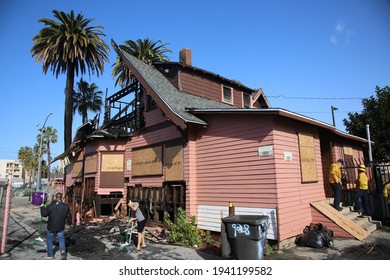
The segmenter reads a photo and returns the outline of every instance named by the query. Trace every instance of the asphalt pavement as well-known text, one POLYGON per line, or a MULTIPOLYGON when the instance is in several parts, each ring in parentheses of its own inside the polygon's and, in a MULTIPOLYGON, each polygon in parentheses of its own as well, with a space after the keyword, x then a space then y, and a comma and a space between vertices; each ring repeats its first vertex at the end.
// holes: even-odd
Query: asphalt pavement
MULTIPOLYGON (((41 235, 43 240, 45 240, 46 232, 46 224, 44 220, 41 225, 39 206, 28 203, 28 197, 20 197, 16 196, 11 198, 11 208, 10 212, 8 230, 6 238, 6 248, 5 253, 0 256, 0 260, 44 260, 46 256, 45 244, 42 242, 33 242, 41 235)), ((357 259, 390 260, 390 228, 384 227, 381 229, 377 230, 364 240, 360 241, 353 239, 347 239, 335 238, 333 247, 320 249, 305 247, 299 247, 294 245, 289 248, 266 255, 265 259, 270 260, 318 260, 329 259, 336 260, 357 259)), ((148 242, 147 248, 138 253, 130 252, 126 252, 122 259, 147 260, 224 260, 221 256, 186 247, 148 242)), ((5 200, 0 208, 0 228, 1 240, 3 240, 4 208, 5 200)), ((68 253, 68 260, 82 260, 82 258, 74 256, 68 253)), ((57 260, 62 259, 58 250, 54 257, 57 260)), ((110 245, 108 241, 105 250, 110 250, 110 245)), ((95 259, 101 259, 98 254, 95 259)))

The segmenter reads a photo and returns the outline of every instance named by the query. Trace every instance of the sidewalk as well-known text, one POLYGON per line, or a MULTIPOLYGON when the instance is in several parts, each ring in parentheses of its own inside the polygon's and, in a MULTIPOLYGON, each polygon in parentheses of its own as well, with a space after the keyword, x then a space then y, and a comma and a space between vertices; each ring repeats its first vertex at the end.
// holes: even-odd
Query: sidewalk
MULTIPOLYGON (((268 260, 325 260, 390 260, 390 227, 384 227, 381 229, 377 230, 364 240, 360 241, 353 239, 349 239, 335 238, 333 247, 316 249, 314 248, 293 246, 284 250, 268 254, 265 258, 268 260)), ((43 260, 46 255, 45 246, 33 245, 33 240, 39 236, 40 220, 39 206, 28 204, 28 198, 24 197, 12 197, 11 212, 9 222, 8 235, 6 247, 6 254, 0 256, 0 260, 43 260)), ((84 246, 78 245, 84 242, 81 236, 74 233, 76 245, 73 248, 83 247, 79 254, 83 256, 88 256, 88 258, 80 258, 68 253, 68 260, 79 260, 83 259, 104 260, 114 259, 129 260, 224 260, 221 256, 214 255, 190 248, 179 246, 149 242, 147 248, 139 253, 129 252, 117 253, 118 248, 113 246, 109 240, 99 236, 91 237, 87 241, 92 243, 94 248, 89 255, 84 246), (115 250, 114 254, 110 254, 110 250, 115 250), (112 258, 113 255, 119 258, 112 258)), ((4 205, 0 209, 0 238, 3 230, 4 205)), ((46 240, 46 223, 44 219, 42 227, 42 239, 46 240)), ((55 259, 60 260, 60 252, 55 253, 55 259)))

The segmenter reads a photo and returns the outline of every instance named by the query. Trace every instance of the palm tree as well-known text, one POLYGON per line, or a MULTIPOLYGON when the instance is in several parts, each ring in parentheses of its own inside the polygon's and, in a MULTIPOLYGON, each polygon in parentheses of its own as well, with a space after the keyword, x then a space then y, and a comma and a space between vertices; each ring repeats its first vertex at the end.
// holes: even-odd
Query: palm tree
POLYGON ((81 78, 77 85, 77 90, 74 98, 73 113, 74 115, 76 111, 82 116, 82 120, 83 124, 88 123, 88 112, 89 110, 96 113, 100 112, 102 107, 102 91, 100 91, 98 87, 95 83, 89 84, 81 78))
POLYGON ((51 154, 50 145, 52 143, 57 143, 57 130, 52 128, 53 127, 49 126, 44 129, 43 140, 43 142, 46 147, 47 159, 47 165, 48 169, 47 170, 47 174, 48 182, 50 183, 51 174, 50 173, 51 154))
POLYGON ((33 152, 31 147, 25 146, 26 147, 21 147, 18 151, 18 158, 22 165, 25 172, 24 171, 22 175, 23 177, 23 185, 25 185, 25 175, 26 171, 28 173, 31 171, 30 166, 32 166, 28 163, 30 163, 30 159, 32 156, 33 152))
MULTIPOLYGON (((163 44, 160 40, 156 41, 152 41, 148 38, 144 39, 145 40, 139 39, 136 41, 128 40, 123 42, 125 44, 118 46, 122 49, 128 53, 149 64, 156 62, 167 61, 171 60, 166 55, 166 53, 172 53, 172 51, 166 48, 167 44, 163 44)), ((114 80, 116 76, 115 86, 119 85, 121 88, 128 86, 131 82, 132 73, 123 62, 120 56, 118 55, 115 62, 112 66, 114 66, 112 72, 112 76, 114 80)))
POLYGON ((89 75, 94 74, 98 76, 104 72, 104 62, 108 60, 108 55, 109 47, 100 37, 106 35, 100 30, 105 28, 101 26, 88 26, 93 19, 85 19, 81 13, 75 16, 73 10, 69 13, 53 10, 54 17, 59 21, 45 18, 37 20, 45 25, 33 38, 34 44, 31 50, 32 57, 35 57, 35 62, 42 62, 43 72, 46 74, 49 69, 58 79, 59 74, 66 74, 64 128, 64 145, 65 151, 70 147, 72 139, 73 104, 74 86, 74 79, 75 75, 84 74, 88 71, 89 75))
MULTIPOLYGON (((33 178, 38 165, 37 163, 37 159, 32 148, 27 146, 23 147, 21 147, 18 152, 18 158, 21 162, 23 166, 23 167, 29 175, 29 182, 30 190, 31 190, 32 184, 32 178, 33 178)), ((31 200, 31 192, 30 191, 29 199, 29 203, 31 200)), ((25 178, 22 179, 24 179, 23 183, 25 184, 25 178)))

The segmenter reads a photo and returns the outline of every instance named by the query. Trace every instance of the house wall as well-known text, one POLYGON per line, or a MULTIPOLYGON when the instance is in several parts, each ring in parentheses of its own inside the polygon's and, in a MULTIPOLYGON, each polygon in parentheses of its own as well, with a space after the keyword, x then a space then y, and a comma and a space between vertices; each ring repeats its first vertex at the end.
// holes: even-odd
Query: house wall
POLYGON ((326 197, 334 197, 332 188, 329 183, 329 172, 331 164, 335 162, 339 159, 345 159, 345 165, 343 169, 347 174, 351 182, 344 187, 348 188, 353 188, 356 186, 353 182, 356 177, 353 173, 357 173, 353 167, 363 162, 364 162, 364 158, 363 149, 362 145, 356 142, 351 141, 347 141, 344 139, 339 139, 333 135, 329 133, 325 134, 321 133, 322 156, 323 174, 323 179, 326 197), (349 154, 347 156, 346 152, 349 154))
MULTIPOLYGON (((218 102, 222 102, 222 85, 226 86, 231 87, 231 85, 220 83, 222 82, 217 82, 213 80, 206 79, 200 76, 195 75, 191 73, 184 72, 180 72, 180 80, 181 90, 189 93, 210 99, 218 102)), ((242 91, 237 89, 233 87, 233 106, 242 108, 243 106, 242 91)), ((250 94, 252 92, 247 92, 250 94)))
POLYGON ((192 158, 192 164, 196 166, 196 174, 188 179, 187 184, 192 190, 196 187, 196 200, 197 208, 191 207, 191 214, 198 216, 198 227, 203 229, 216 231, 220 231, 221 215, 226 217, 228 202, 232 202, 239 214, 250 214, 263 215, 272 213, 270 230, 267 237, 276 240, 276 217, 277 195, 275 186, 276 182, 273 156, 259 157, 258 148, 262 145, 272 145, 273 141, 272 122, 272 116, 264 116, 260 119, 246 116, 237 116, 228 119, 225 115, 204 116, 209 119, 210 126, 199 133, 194 146, 196 160, 192 158))
MULTIPOLYGON (((125 155, 125 162, 132 161, 132 153, 133 149, 149 147, 155 145, 162 145, 167 142, 177 139, 181 141, 182 135, 177 127, 171 124, 167 124, 163 128, 146 131, 141 134, 129 138, 126 144, 125 155)), ((144 176, 132 176, 131 170, 125 169, 125 177, 130 177, 130 182, 126 185, 133 186, 137 184, 141 184, 145 187, 161 187, 164 180, 164 169, 162 175, 144 176)))
MULTIPOLYGON (((125 147, 126 140, 122 139, 104 139, 100 140, 94 141, 95 143, 90 146, 89 148, 87 144, 88 149, 85 151, 92 152, 97 152, 97 173, 95 179, 95 190, 98 195, 108 195, 112 192, 122 192, 124 186, 123 184, 119 184, 107 187, 108 186, 101 187, 101 174, 102 154, 110 152, 114 152, 123 153, 125 152, 125 147)), ((123 164, 123 169, 126 170, 126 160, 123 164)), ((91 174, 87 174, 87 177, 92 177, 91 174)), ((121 181, 124 182, 124 180, 121 181)))
POLYGON ((272 186, 275 182, 274 160, 273 157, 263 158, 259 158, 258 153, 258 148, 260 144, 273 144, 272 126, 271 118, 266 116, 260 121, 254 118, 237 117, 233 118, 226 118, 226 116, 214 116, 210 122, 210 126, 202 132, 202 137, 197 140, 196 148, 197 184, 197 199, 199 204, 206 203, 213 201, 215 205, 228 205, 228 202, 233 202, 238 206, 255 207, 260 203, 265 206, 276 207, 276 193, 272 186), (244 189, 247 193, 242 193, 244 189), (245 120, 245 127, 243 124, 245 120))
POLYGON ((160 108, 158 108, 158 107, 154 109, 149 111, 145 111, 144 113, 145 123, 145 127, 150 127, 157 124, 164 122, 165 120, 163 117, 163 113, 160 108))
MULTIPOLYGON (((67 166, 66 179, 66 186, 71 186, 78 182, 79 183, 83 183, 83 177, 73 177, 74 166, 80 162, 82 162, 84 166, 84 153, 86 157, 87 156, 93 154, 97 154, 96 167, 97 173, 82 173, 86 178, 95 177, 95 191, 100 195, 108 194, 115 191, 123 191, 123 185, 118 186, 106 187, 100 187, 100 179, 101 157, 102 153, 111 152, 124 152, 125 148, 125 140, 121 139, 99 139, 87 143, 83 151, 75 155, 71 160, 71 164, 67 166)), ((83 167, 82 172, 85 172, 83 167)))
POLYGON ((83 160, 84 156, 84 151, 80 151, 80 152, 76 154, 71 158, 68 160, 70 160, 70 164, 66 167, 65 175, 66 174, 65 182, 65 186, 69 187, 73 185, 77 182, 82 182, 82 176, 78 177, 74 177, 72 171, 74 170, 75 164, 79 164, 76 162, 79 162, 83 160))
MULTIPOLYGON (((228 202, 233 202, 237 213, 244 214, 269 215, 270 219, 270 230, 266 238, 283 240, 298 235, 312 220, 310 202, 325 199, 323 184, 319 133, 317 128, 294 121, 274 116, 236 116, 230 119, 220 115, 209 117, 210 126, 202 132, 196 143, 196 190, 197 212, 191 212, 198 216, 198 224, 200 228, 218 230, 218 223, 222 216, 226 215, 228 202), (317 178, 314 182, 302 183, 298 133, 304 133, 313 136, 317 178), (259 148, 272 149, 271 155, 259 155, 259 148), (291 160, 285 159, 285 152, 292 156, 291 160)), ((192 185, 194 179, 190 179, 187 184, 192 185)))
POLYGON ((284 118, 274 117, 274 142, 275 164, 277 191, 278 222, 280 241, 297 235, 301 233, 305 226, 309 225, 312 219, 310 207, 310 202, 315 201, 324 200, 325 196, 323 182, 319 133, 317 128, 284 118), (314 137, 314 144, 317 180, 313 182, 305 183, 302 182, 298 133, 305 133, 314 137), (285 152, 291 152, 292 156, 292 161, 284 159, 285 152))

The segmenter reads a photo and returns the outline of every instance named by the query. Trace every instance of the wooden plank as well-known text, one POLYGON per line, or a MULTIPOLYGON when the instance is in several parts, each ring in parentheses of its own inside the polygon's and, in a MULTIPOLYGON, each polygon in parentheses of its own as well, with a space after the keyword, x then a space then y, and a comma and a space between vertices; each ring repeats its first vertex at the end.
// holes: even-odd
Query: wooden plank
POLYGON ((326 216, 338 225, 357 239, 359 240, 363 240, 364 239, 369 235, 368 232, 358 225, 356 224, 351 220, 346 217, 326 202, 326 200, 321 200, 323 201, 312 202, 311 205, 317 209, 326 216))

